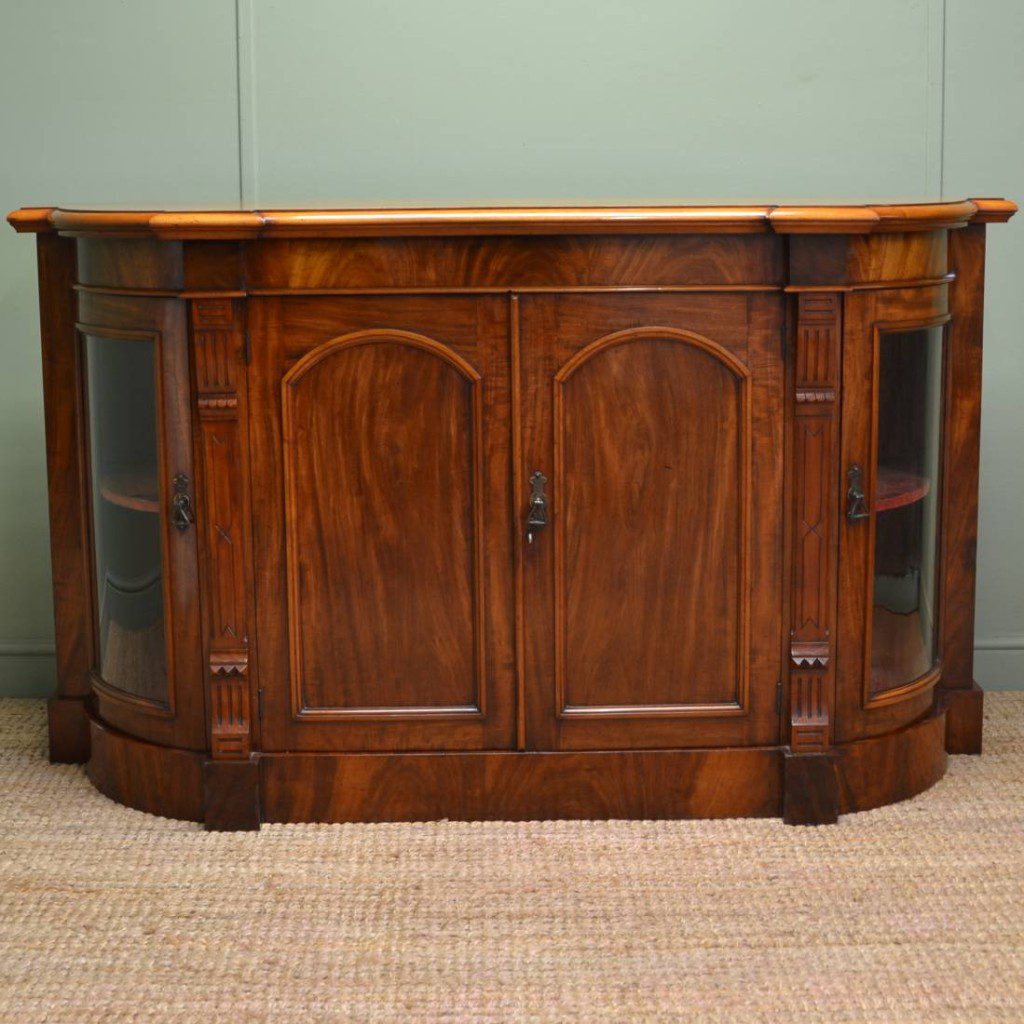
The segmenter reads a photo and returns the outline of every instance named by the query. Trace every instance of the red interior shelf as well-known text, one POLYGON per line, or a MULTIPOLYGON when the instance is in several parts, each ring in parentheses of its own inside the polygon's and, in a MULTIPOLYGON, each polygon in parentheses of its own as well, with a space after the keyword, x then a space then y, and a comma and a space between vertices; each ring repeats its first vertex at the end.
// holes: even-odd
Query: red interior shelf
POLYGON ((930 479, 902 470, 879 466, 875 492, 875 511, 880 512, 901 508, 921 500, 930 492, 931 484, 930 479))
POLYGON ((142 474, 127 472, 106 474, 100 481, 100 492, 103 498, 121 507, 144 512, 158 513, 160 509, 156 479, 148 478, 142 474))

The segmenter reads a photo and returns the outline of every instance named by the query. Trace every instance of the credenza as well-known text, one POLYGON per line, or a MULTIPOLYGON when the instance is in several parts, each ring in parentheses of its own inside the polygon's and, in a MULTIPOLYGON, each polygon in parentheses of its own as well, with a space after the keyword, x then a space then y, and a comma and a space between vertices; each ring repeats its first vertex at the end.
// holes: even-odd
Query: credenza
POLYGON ((37 236, 58 682, 49 710, 51 759, 83 763, 99 790, 130 807, 226 829, 258 828, 261 822, 777 816, 813 825, 918 794, 943 776, 947 754, 980 752, 983 700, 972 667, 985 229, 1017 209, 1002 199, 895 205, 223 211, 16 210, 11 225, 37 236))

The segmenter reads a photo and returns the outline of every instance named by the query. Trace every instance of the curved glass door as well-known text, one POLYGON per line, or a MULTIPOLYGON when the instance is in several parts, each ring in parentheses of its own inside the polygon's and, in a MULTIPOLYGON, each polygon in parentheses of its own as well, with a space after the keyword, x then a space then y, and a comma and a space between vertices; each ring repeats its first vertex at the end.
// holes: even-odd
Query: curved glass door
POLYGON ((164 559, 159 474, 157 347, 153 337, 113 337, 85 335, 85 343, 95 596, 98 633, 98 673, 106 684, 133 696, 165 706, 169 701, 164 617, 164 559))
POLYGON ((871 664, 870 693, 873 697, 906 685, 927 673, 938 661, 937 609, 938 522, 940 503, 941 417, 943 394, 943 359, 945 328, 942 324, 906 330, 880 331, 876 356, 876 398, 877 418, 875 439, 873 583, 871 617, 871 664))

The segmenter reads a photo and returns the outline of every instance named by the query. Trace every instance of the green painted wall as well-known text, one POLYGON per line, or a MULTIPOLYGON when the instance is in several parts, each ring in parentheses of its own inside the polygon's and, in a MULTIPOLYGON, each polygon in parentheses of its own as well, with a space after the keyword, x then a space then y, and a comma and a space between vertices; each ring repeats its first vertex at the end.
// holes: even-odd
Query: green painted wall
MULTIPOLYGON (((124 2, 120 0, 47 0, 43 3, 6 3, 0 9, 0 205, 4 212, 20 205, 238 203, 238 124, 235 11, 232 2, 200 0, 124 2)), ((44 445, 34 243, 0 224, 0 694, 46 694, 54 685, 44 445)))
MULTIPOLYGON (((7 5, 2 13, 0 205, 293 205, 798 199, 831 201, 988 193, 1024 199, 1024 65, 1024 9, 1008 0, 775 0, 722 0, 708 5, 667 0, 191 0, 124 3, 117 0, 49 0, 44 4, 7 5)), ((52 686, 52 640, 34 260, 31 241, 0 230, 0 604, 0 693, 47 693, 52 686)), ((1017 455, 1024 365, 1020 336, 1024 299, 1012 276, 1024 272, 1024 223, 991 231, 978 622, 980 682, 992 686, 1024 682, 1024 460, 1017 455)))
MULTIPOLYGON (((982 423, 982 450, 976 634, 976 677, 983 686, 1024 688, 1024 374, 1024 214, 988 233, 982 423)), ((1024 4, 991 0, 947 0, 945 98, 944 186, 948 193, 1004 194, 1024 204, 1024 4)))

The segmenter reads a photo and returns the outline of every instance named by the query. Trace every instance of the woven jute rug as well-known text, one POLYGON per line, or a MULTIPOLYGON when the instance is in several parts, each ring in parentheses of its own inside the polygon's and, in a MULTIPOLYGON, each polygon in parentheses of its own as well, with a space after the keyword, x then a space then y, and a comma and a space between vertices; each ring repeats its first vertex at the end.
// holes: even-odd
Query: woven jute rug
POLYGON ((1024 693, 986 695, 986 754, 952 758, 949 776, 917 799, 819 828, 789 828, 776 821, 463 823, 264 827, 260 834, 219 834, 122 808, 95 792, 78 767, 47 764, 41 702, 0 700, 0 1020, 19 1024, 111 1022, 617 1022, 956 1022, 1024 1021, 1024 693))

